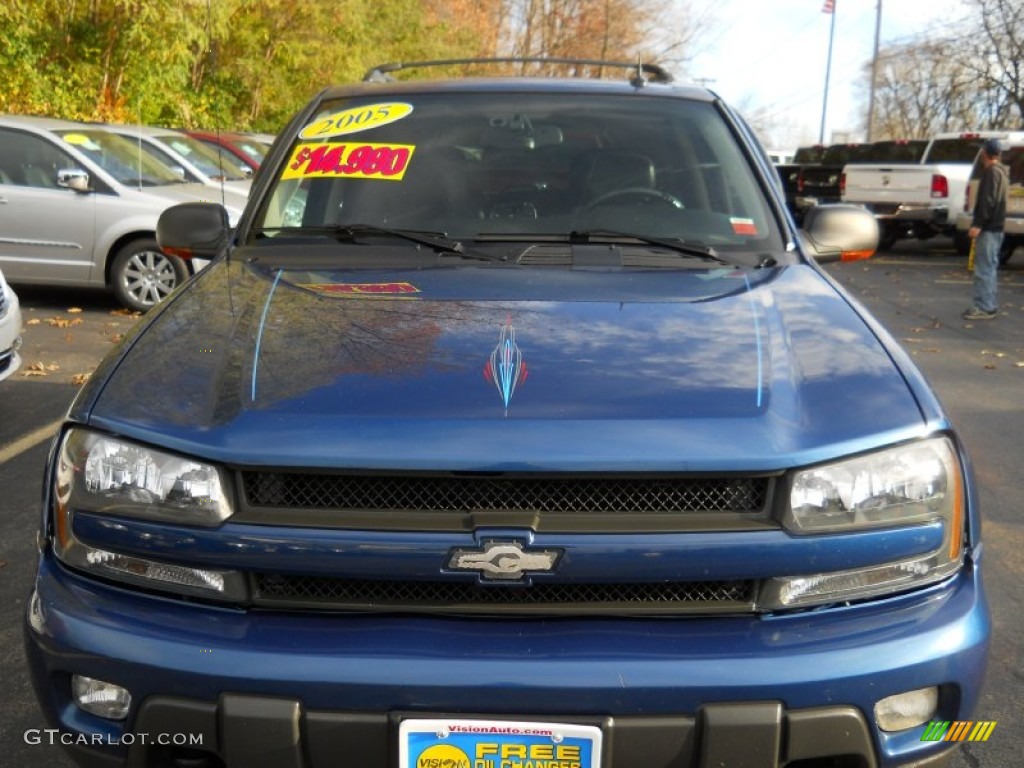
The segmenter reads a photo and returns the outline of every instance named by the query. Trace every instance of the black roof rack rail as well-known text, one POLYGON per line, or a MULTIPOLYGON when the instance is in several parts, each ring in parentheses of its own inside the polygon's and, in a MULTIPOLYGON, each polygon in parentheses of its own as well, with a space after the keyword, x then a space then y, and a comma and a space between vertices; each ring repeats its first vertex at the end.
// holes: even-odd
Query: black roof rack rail
POLYGON ((363 82, 386 82, 394 80, 389 73, 405 69, 434 66, 475 64, 528 63, 576 65, 583 66, 597 66, 633 70, 631 83, 638 87, 648 82, 668 83, 673 81, 672 75, 660 66, 648 63, 596 60, 590 59, 537 57, 500 57, 496 58, 470 58, 408 62, 395 62, 382 64, 368 70, 363 77, 363 82), (644 74, 651 76, 645 79, 644 74))

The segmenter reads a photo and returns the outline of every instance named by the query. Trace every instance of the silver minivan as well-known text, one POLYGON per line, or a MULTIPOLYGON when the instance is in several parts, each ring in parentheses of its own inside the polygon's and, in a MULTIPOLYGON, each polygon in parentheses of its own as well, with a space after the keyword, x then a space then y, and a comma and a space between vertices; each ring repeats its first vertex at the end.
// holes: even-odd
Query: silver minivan
MULTIPOLYGON (((126 307, 144 311, 159 302, 184 281, 195 267, 160 251, 155 239, 156 222, 161 212, 174 203, 211 200, 210 186, 183 181, 180 173, 139 150, 135 143, 93 125, 38 117, 0 116, 0 268, 11 283, 109 287, 126 307)), ((241 200, 227 204, 232 224, 243 208, 241 200)))

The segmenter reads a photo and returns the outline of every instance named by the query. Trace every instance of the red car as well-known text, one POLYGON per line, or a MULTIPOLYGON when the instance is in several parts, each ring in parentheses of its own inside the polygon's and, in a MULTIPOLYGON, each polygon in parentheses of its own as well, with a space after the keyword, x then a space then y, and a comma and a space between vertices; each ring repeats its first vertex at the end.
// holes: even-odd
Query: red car
POLYGON ((251 172, 257 170, 265 157, 274 139, 273 135, 237 132, 186 131, 187 134, 207 144, 222 153, 223 159, 234 163, 251 172))

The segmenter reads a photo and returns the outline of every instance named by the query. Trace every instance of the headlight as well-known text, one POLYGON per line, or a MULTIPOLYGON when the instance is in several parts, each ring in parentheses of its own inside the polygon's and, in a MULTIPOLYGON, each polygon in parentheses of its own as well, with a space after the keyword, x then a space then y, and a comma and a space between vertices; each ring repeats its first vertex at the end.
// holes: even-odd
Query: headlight
POLYGON ((74 429, 64 437, 58 485, 69 488, 69 502, 72 507, 112 515, 201 526, 217 526, 229 517, 232 511, 226 491, 228 486, 225 474, 211 465, 97 433, 74 429))
POLYGON ((905 560, 844 571, 806 574, 768 580, 759 602, 766 609, 812 605, 875 596, 936 582, 959 570, 962 560, 964 500, 961 465, 950 439, 933 438, 798 472, 792 479, 789 504, 782 523, 792 534, 803 535, 853 531, 870 528, 942 523, 944 543, 937 551, 905 560))
POLYGON ((236 599, 245 593, 244 580, 240 573, 156 561, 133 555, 100 549, 86 544, 75 537, 71 523, 76 512, 207 527, 220 525, 232 514, 226 473, 214 466, 135 443, 81 429, 70 429, 64 437, 57 458, 54 493, 55 552, 64 563, 94 574, 159 589, 206 596, 236 599))

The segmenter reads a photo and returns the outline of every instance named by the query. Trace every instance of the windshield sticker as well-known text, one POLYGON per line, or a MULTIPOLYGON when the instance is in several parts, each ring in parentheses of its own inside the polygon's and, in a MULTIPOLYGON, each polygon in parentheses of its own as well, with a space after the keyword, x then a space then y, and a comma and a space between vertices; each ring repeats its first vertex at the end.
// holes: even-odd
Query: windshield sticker
POLYGON ((744 235, 757 236, 758 232, 753 219, 745 218, 730 217, 730 223, 735 234, 744 235))
POLYGON ((411 104, 399 102, 387 102, 352 108, 320 118, 303 128, 299 135, 300 139, 313 140, 322 139, 355 133, 389 124, 404 118, 414 110, 411 104))
POLYGON ((420 289, 408 282, 393 282, 391 283, 337 283, 315 284, 299 284, 299 287, 328 295, 341 297, 380 298, 397 298, 410 299, 418 297, 409 295, 420 293, 420 289))
POLYGON ((312 145, 300 145, 294 151, 280 179, 332 178, 366 178, 396 180, 402 179, 415 148, 411 145, 325 143, 312 145))
POLYGON ((506 412, 517 387, 526 381, 528 371, 522 353, 515 340, 515 331, 509 318, 500 330, 498 342, 484 368, 484 378, 495 386, 504 404, 506 412))
POLYGON ((74 146, 78 146, 88 150, 96 150, 100 148, 90 137, 84 134, 69 133, 62 137, 65 142, 74 146))

